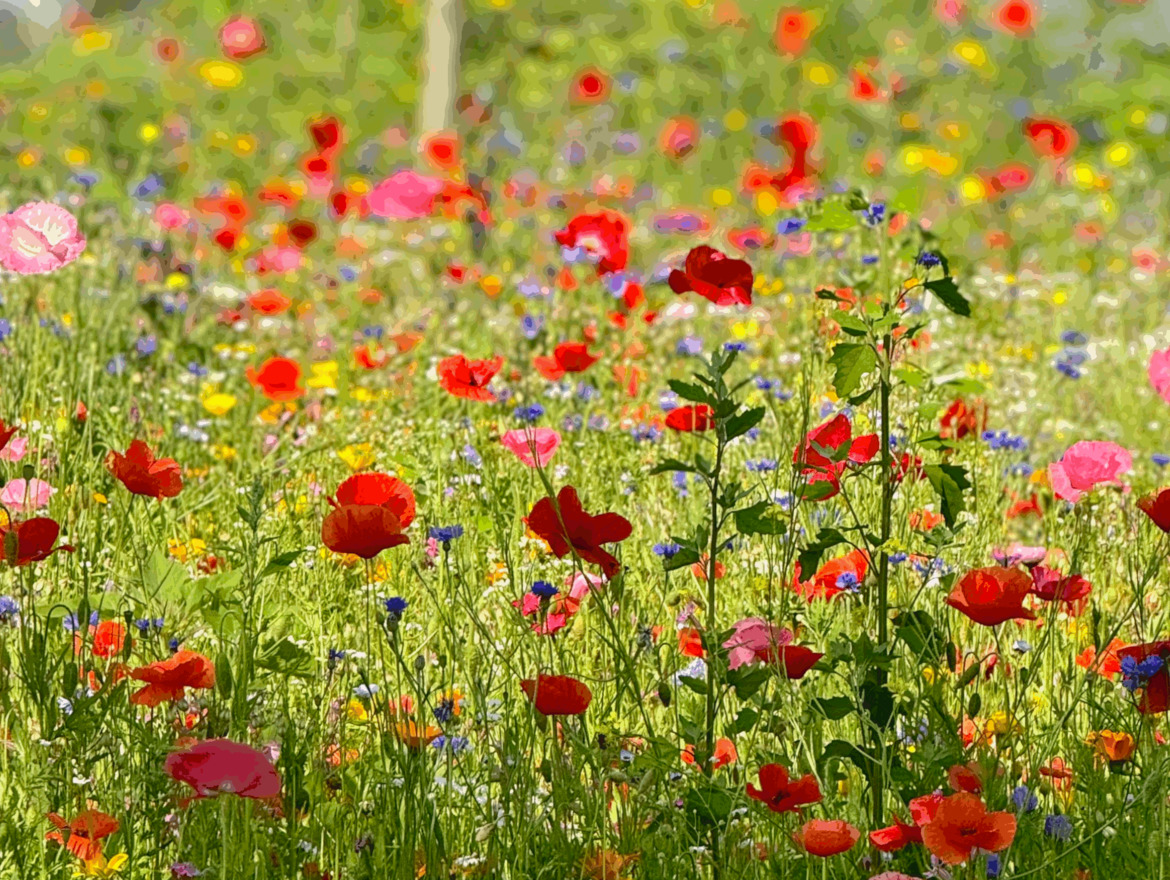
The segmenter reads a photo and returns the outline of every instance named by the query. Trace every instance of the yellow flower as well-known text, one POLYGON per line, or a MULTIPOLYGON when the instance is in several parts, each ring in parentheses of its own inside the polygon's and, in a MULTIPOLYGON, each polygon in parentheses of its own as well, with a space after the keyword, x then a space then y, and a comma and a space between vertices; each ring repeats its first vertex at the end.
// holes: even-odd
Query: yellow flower
POLYGON ((104 494, 95 492, 92 497, 95 503, 100 504, 108 504, 108 499, 104 494))
POLYGON ((365 705, 359 700, 355 698, 351 698, 347 704, 347 717, 351 722, 360 723, 365 723, 369 721, 369 713, 365 705))
POLYGON ((96 858, 85 861, 81 867, 74 869, 73 877, 96 878, 112 878, 117 876, 128 863, 128 856, 124 853, 120 853, 107 860, 101 853, 96 858))
POLYGON ((211 450, 214 457, 224 461, 232 461, 238 456, 235 448, 224 444, 214 444, 211 450))
POLYGON ((336 388, 338 372, 338 363, 334 361, 323 361, 314 363, 310 367, 310 376, 306 381, 307 387, 321 389, 336 388))
POLYGON ((79 36, 75 41, 73 47, 74 54, 78 56, 88 55, 109 48, 112 41, 111 32, 100 30, 89 30, 79 36))
POLYGON ((200 75, 209 86, 221 89, 232 89, 238 87, 243 81, 243 71, 241 67, 231 62, 218 60, 211 60, 204 63, 200 68, 200 75))
POLYGON ((375 460, 376 456, 369 442, 360 444, 352 444, 338 451, 338 457, 354 471, 359 471, 371 466, 375 460))
POLYGON ((982 67, 987 61, 987 54, 981 44, 973 40, 964 40, 955 45, 953 51, 954 56, 959 60, 973 67, 982 67))
POLYGON ((232 409, 237 403, 237 398, 233 395, 223 392, 216 392, 205 397, 202 402, 205 410, 213 416, 220 416, 224 415, 232 409))

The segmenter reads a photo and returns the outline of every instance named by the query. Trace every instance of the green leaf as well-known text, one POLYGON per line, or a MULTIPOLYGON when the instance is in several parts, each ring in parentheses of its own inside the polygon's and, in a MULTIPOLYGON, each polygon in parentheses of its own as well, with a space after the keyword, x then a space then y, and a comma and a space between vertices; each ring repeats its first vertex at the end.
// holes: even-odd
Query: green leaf
POLYGON ((684 547, 668 558, 664 558, 664 570, 668 572, 676 570, 685 566, 692 565, 700 561, 700 555, 694 548, 684 547))
POLYGON ((753 728, 759 720, 759 711, 751 707, 744 707, 736 716, 730 732, 733 734, 739 734, 744 733, 753 728))
POLYGON ((854 711, 854 705, 848 697, 840 696, 829 698, 817 698, 812 701, 811 705, 814 711, 830 720, 840 720, 854 711))
POLYGON ((837 344, 828 362, 835 368, 833 384, 839 397, 847 397, 858 387, 863 377, 876 367, 877 359, 875 351, 869 345, 857 343, 858 344, 837 344))
POLYGON ((725 426, 726 438, 729 441, 745 434, 761 422, 765 415, 766 411, 764 407, 756 407, 740 413, 728 419, 725 426))
POLYGON ((311 653, 305 648, 297 644, 289 637, 278 641, 268 641, 261 649, 256 661, 260 667, 285 675, 303 678, 311 678, 315 673, 315 665, 311 653))
POLYGON ((846 312, 839 312, 832 317, 840 327, 846 334, 857 337, 865 337, 869 331, 868 327, 862 319, 846 312))
POLYGON ((303 554, 303 550, 291 550, 280 554, 270 559, 260 575, 261 579, 285 570, 303 554))
POLYGON ((734 514, 737 529, 743 534, 760 534, 773 535, 785 533, 788 526, 787 513, 779 506, 764 499, 749 507, 736 510, 734 514))
POLYGON ((924 286, 933 293, 947 309, 956 314, 968 318, 971 314, 970 303, 959 291, 956 283, 952 277, 948 276, 943 278, 925 282, 924 286))
POLYGON ((668 381, 668 385, 679 397, 691 402, 712 404, 713 400, 712 395, 699 385, 678 380, 672 379, 668 381))
POLYGON ((664 459, 648 472, 650 476, 671 472, 681 472, 698 473, 706 476, 706 471, 702 470, 697 464, 689 464, 680 460, 674 459, 664 459))
POLYGON ((818 534, 816 540, 808 545, 799 553, 798 560, 802 577, 808 579, 815 572, 825 551, 844 543, 846 539, 840 532, 834 529, 822 529, 818 534))
POLYGON ((867 780, 873 777, 875 763, 871 757, 857 746, 844 740, 833 740, 826 745, 818 761, 822 777, 824 773, 824 768, 831 759, 850 760, 863 774, 867 780))
POLYGON ((689 789, 683 797, 684 808, 704 824, 715 825, 725 822, 730 815, 733 804, 731 797, 727 792, 713 785, 707 784, 700 787, 689 789))
POLYGON ((945 635, 940 631, 931 615, 926 610, 902 611, 894 617, 895 635, 904 642, 913 654, 926 662, 936 665, 945 662, 946 642, 945 635))
POLYGON ((820 288, 815 291, 815 296, 819 299, 838 302, 845 302, 847 301, 832 290, 827 288, 820 288))
POLYGON ((971 487, 965 470, 959 465, 925 465, 924 471, 929 481, 941 499, 941 511, 947 526, 953 529, 957 515, 965 510, 963 491, 971 487))
POLYGON ((737 698, 741 700, 749 700, 770 677, 772 673, 768 667, 760 665, 751 666, 741 666, 734 670, 730 670, 727 675, 727 682, 734 688, 737 698))

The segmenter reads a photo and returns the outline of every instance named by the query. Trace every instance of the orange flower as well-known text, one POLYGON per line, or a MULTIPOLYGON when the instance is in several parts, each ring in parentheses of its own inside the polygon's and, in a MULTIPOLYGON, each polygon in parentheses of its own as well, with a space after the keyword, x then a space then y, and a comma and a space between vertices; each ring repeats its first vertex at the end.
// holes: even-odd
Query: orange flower
POLYGON ((831 820, 815 819, 807 822, 793 835, 794 841, 809 854, 823 857, 827 857, 848 851, 856 844, 860 837, 860 831, 854 826, 842 820, 831 820))
POLYGON ((1119 763, 1127 761, 1132 757, 1136 747, 1136 743, 1133 737, 1126 733, 1101 730, 1090 734, 1086 742, 1093 748, 1097 757, 1112 763, 1119 763))
POLYGON ((441 729, 432 725, 423 725, 411 720, 395 724, 395 733, 402 742, 412 749, 417 749, 430 743, 442 733, 441 729))
POLYGON ((102 839, 116 832, 120 828, 119 823, 115 818, 97 810, 85 810, 67 823, 58 813, 50 813, 46 816, 58 830, 47 833, 45 838, 64 846, 73 854, 84 861, 93 861, 101 855, 102 847, 102 839))
POLYGON ((1010 845, 1016 833, 1016 818, 1008 812, 988 813, 982 801, 977 795, 966 792, 958 792, 942 800, 933 818, 923 829, 923 842, 931 853, 947 864, 956 865, 968 860, 975 848, 997 853, 1010 845))
MULTIPOLYGON (((739 757, 734 742, 727 738, 720 738, 715 741, 713 760, 714 770, 735 762, 739 757)), ((680 757, 684 764, 695 765, 694 753, 696 748, 688 743, 681 753, 680 757)))
POLYGON ((282 357, 273 357, 266 360, 258 370, 249 367, 245 373, 249 382, 260 390, 268 399, 278 402, 292 401, 304 395, 304 389, 300 387, 301 369, 299 364, 290 359, 282 357))
POLYGON ((186 688, 204 689, 214 687, 216 680, 215 667, 207 657, 195 652, 181 650, 169 658, 134 669, 130 674, 133 679, 146 682, 146 686, 135 692, 130 698, 131 704, 155 707, 165 701, 175 701, 184 697, 186 688))
POLYGON ((640 858, 638 854, 624 855, 608 850, 600 850, 587 855, 581 862, 581 876, 587 880, 621 880, 621 872, 640 858))

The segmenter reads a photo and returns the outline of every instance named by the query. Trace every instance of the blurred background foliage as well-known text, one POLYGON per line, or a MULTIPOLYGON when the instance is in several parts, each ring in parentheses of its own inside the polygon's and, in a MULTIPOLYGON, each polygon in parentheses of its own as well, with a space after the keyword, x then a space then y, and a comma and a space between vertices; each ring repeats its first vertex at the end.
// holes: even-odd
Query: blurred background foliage
MULTIPOLYGON (((772 193, 743 186, 745 168, 783 166, 787 152, 775 136, 777 119, 796 111, 815 119, 819 134, 811 155, 823 181, 878 190, 912 211, 971 235, 1012 211, 1017 229, 1030 222, 1015 197, 1006 202, 993 181, 1010 162, 1025 164, 1031 190, 1067 192, 1068 220, 1138 223, 1130 238, 1161 236, 1159 181, 1170 158, 1166 128, 1170 110, 1170 4, 1157 0, 1031 0, 1026 27, 1005 27, 1001 0, 825 0, 800 4, 745 0, 662 0, 604 4, 565 0, 462 0, 460 89, 452 97, 466 171, 497 180, 524 174, 562 192, 620 193, 628 210, 643 204, 703 211, 740 209, 745 219, 766 221, 783 208, 772 193), (1024 120, 1036 116, 1060 119, 1077 131, 1076 151, 1056 164, 1037 155, 1023 133, 1024 120), (601 100, 581 100, 576 83, 586 71, 596 71, 606 91, 601 100), (692 122, 695 130, 682 154, 662 144, 692 122), (1123 219, 1121 205, 1142 205, 1142 217, 1123 219)), ((95 195, 125 198, 147 174, 159 175, 170 198, 186 198, 232 182, 246 191, 277 175, 293 175, 306 148, 306 120, 331 113, 345 122, 347 146, 340 173, 375 178, 414 161, 416 107, 426 63, 423 0, 307 0, 260 3, 166 0, 133 7, 66 8, 48 30, 9 20, 2 44, 11 60, 0 72, 0 153, 9 185, 53 189, 78 172, 96 177, 95 195), (225 18, 251 15, 262 27, 267 50, 238 61, 223 57, 217 35, 225 18)), ((1050 201, 1034 221, 1056 230, 1050 201)))

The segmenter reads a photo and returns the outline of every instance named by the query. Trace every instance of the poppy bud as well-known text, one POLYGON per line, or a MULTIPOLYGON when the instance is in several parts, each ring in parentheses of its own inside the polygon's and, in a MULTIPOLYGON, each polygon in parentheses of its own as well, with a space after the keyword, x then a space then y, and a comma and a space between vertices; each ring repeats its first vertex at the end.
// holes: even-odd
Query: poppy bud
POLYGON ((421 654, 415 657, 414 664, 414 668, 416 672, 421 672, 424 670, 426 663, 425 659, 421 654))
POLYGON ((657 694, 664 708, 669 708, 672 698, 672 692, 670 686, 666 681, 661 681, 658 686, 657 694))

